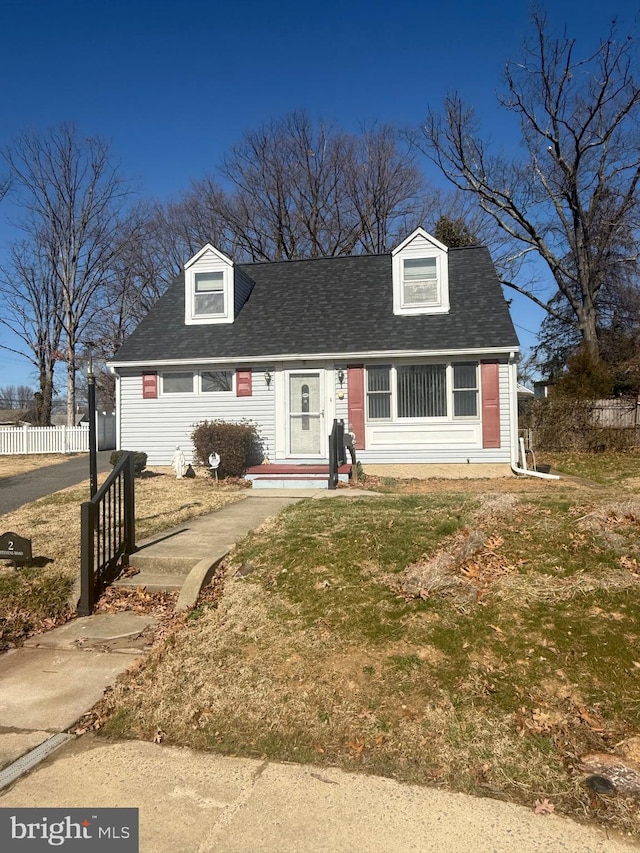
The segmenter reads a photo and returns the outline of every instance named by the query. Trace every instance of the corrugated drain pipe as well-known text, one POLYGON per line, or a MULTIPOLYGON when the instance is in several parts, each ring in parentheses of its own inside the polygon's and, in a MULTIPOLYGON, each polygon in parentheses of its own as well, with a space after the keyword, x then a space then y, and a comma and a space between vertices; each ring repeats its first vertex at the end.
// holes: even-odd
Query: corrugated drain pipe
POLYGON ((516 462, 511 461, 511 467, 514 473, 529 476, 545 479, 556 480, 560 479, 559 475, 551 474, 527 469, 525 448, 523 438, 519 438, 520 452, 523 467, 521 468, 517 466, 516 462))

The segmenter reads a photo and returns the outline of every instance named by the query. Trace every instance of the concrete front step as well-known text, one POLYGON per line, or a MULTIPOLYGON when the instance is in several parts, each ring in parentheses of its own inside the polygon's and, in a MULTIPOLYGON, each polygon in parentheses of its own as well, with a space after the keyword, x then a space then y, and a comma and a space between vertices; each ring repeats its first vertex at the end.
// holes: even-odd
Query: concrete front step
POLYGON ((276 476, 272 477, 262 477, 252 478, 252 490, 277 488, 280 489, 312 489, 319 490, 328 488, 328 478, 324 477, 315 479, 284 478, 276 476))
POLYGON ((112 585, 116 587, 128 589, 136 589, 143 586, 148 592, 172 592, 181 590, 187 578, 187 574, 149 571, 141 571, 138 574, 117 579, 112 585))
MULTIPOLYGON (((316 489, 328 489, 329 469, 328 464, 273 464, 255 465, 248 469, 245 475, 247 479, 251 480, 253 489, 269 488, 316 489)), ((350 465, 344 464, 338 470, 338 479, 343 482, 348 482, 351 469, 350 465)))
POLYGON ((143 549, 130 556, 129 562, 131 567, 142 571, 153 571, 154 574, 181 574, 185 577, 198 561, 198 557, 187 555, 183 556, 174 554, 169 554, 161 556, 156 552, 150 550, 147 554, 143 549))

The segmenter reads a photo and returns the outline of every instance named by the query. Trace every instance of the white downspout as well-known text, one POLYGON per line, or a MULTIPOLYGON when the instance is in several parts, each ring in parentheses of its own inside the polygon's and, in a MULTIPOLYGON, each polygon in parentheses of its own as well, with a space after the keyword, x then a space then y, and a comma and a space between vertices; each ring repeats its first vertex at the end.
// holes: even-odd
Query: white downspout
POLYGON ((511 462, 511 467, 514 473, 523 475, 536 477, 544 479, 556 480, 560 479, 559 475, 551 474, 527 469, 526 456, 524 445, 524 438, 519 438, 520 447, 520 451, 523 467, 520 469, 514 461, 511 462))
POLYGON ((559 475, 551 474, 530 470, 527 468, 526 457, 523 438, 518 438, 518 415, 517 392, 517 364, 513 353, 509 365, 510 396, 512 403, 512 421, 515 441, 512 442, 512 451, 513 455, 511 463, 511 469, 516 474, 541 478, 541 479, 554 480, 560 479, 559 475), (520 447, 520 454, 522 461, 523 468, 518 467, 518 442, 520 447))

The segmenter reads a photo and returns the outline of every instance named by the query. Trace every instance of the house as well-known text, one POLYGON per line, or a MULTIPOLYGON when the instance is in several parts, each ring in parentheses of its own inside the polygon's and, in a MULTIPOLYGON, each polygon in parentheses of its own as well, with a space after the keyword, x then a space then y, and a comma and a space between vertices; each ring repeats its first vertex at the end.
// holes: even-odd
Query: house
POLYGON ((147 452, 148 464, 168 465, 178 444, 190 460, 193 425, 205 419, 250 420, 257 424, 270 463, 317 463, 328 459, 327 437, 334 419, 342 419, 355 435, 357 454, 366 472, 403 476, 428 476, 438 463, 437 476, 504 475, 517 457, 517 337, 490 255, 485 247, 447 248, 419 227, 389 254, 237 264, 209 244, 186 263, 183 275, 173 283, 119 350, 110 365, 116 376, 117 447, 147 452))

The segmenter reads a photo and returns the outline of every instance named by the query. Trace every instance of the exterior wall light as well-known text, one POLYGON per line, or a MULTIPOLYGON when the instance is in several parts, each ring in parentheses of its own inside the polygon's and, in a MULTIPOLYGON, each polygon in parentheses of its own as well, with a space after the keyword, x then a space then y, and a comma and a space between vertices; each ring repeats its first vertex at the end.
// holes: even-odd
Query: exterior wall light
POLYGON ((341 389, 342 387, 344 382, 345 376, 344 370, 341 367, 337 372, 337 378, 339 382, 341 389))
POLYGON ((269 388, 272 380, 272 375, 270 371, 266 370, 264 374, 264 379, 268 389, 269 388))

